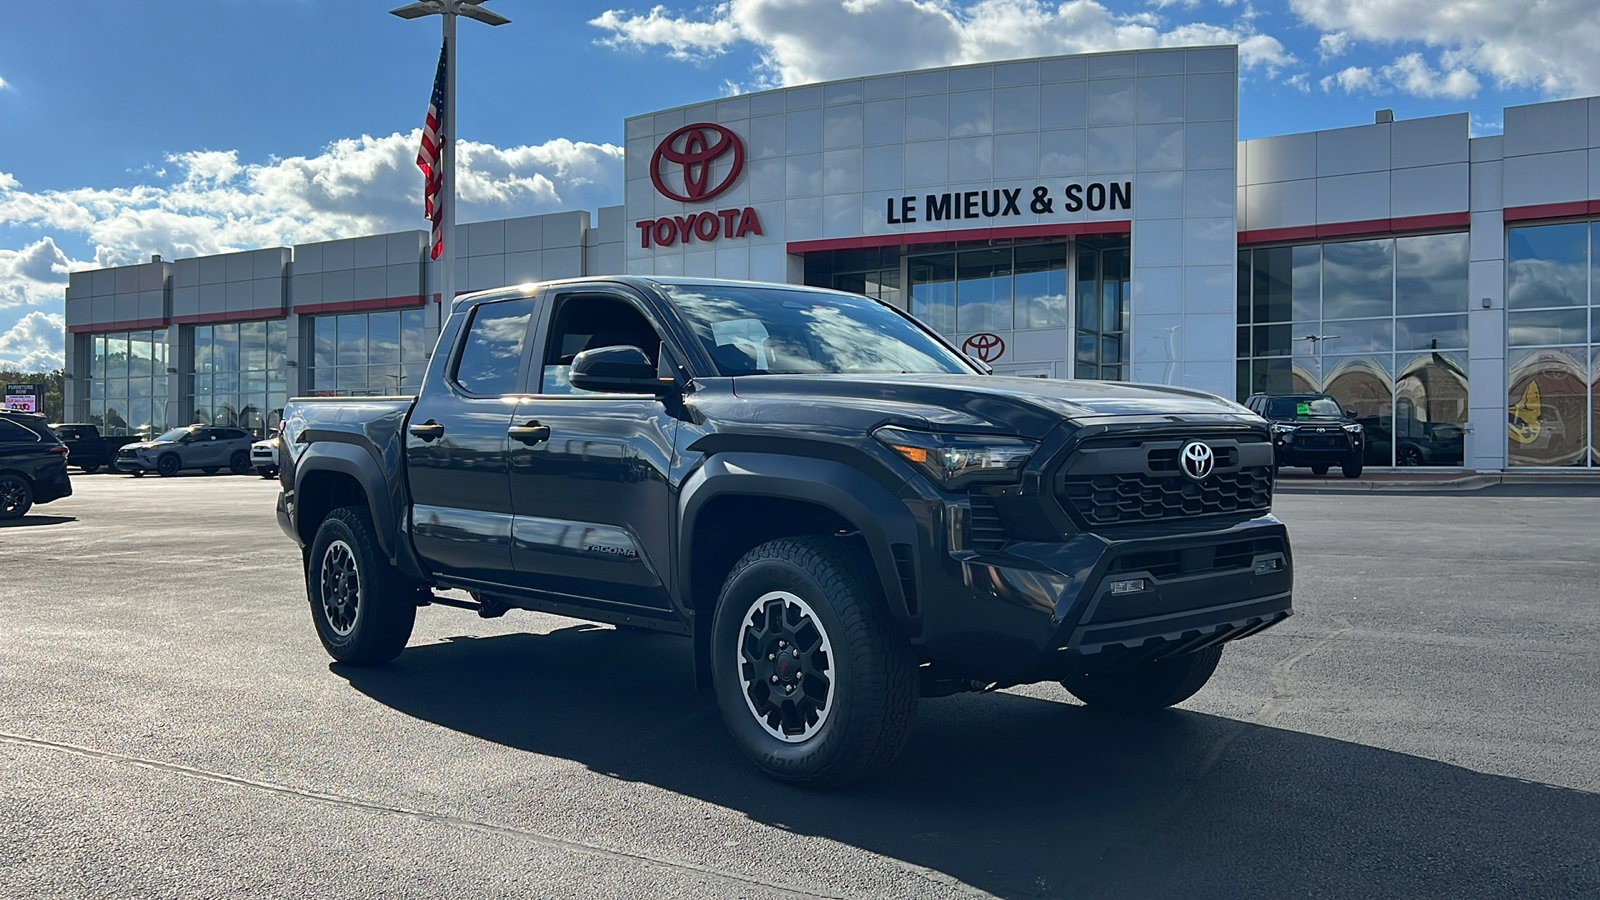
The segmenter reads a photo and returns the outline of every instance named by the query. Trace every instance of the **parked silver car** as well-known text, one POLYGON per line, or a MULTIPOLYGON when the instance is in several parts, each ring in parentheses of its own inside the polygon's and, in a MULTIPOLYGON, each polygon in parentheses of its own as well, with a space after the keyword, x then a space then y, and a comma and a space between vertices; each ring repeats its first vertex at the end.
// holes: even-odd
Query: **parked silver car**
POLYGON ((120 449, 114 463, 115 470, 139 476, 150 470, 168 478, 182 470, 198 468, 210 475, 225 468, 235 474, 243 474, 251 470, 250 447, 254 437, 247 431, 238 427, 195 425, 170 430, 149 441, 126 445, 120 449))

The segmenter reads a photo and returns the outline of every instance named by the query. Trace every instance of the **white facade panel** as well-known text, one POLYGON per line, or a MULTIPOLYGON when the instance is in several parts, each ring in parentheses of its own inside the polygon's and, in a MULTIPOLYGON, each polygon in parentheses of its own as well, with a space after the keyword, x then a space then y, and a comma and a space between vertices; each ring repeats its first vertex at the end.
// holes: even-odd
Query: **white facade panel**
POLYGON ((1317 179, 1317 220, 1323 223, 1362 221, 1388 218, 1390 214, 1390 173, 1386 171, 1339 176, 1317 179))
POLYGON ((1318 218, 1317 183, 1316 179, 1306 179, 1252 184, 1246 188, 1247 207, 1245 216, 1248 229, 1271 229, 1315 224, 1318 218))
POLYGON ((1317 174, 1318 141, 1316 133, 1298 134, 1256 139, 1245 142, 1248 156, 1248 168, 1245 174, 1248 184, 1316 178, 1317 174))
POLYGON ((1469 163, 1460 162, 1451 164, 1398 169, 1391 174, 1390 215, 1394 217, 1418 216, 1461 211, 1465 206, 1469 192, 1469 163))
POLYGON ((1460 114, 1394 121, 1390 127, 1391 141, 1391 164, 1395 169, 1466 162, 1469 158, 1470 115, 1460 114))
POLYGON ((1503 162, 1497 160, 1492 162, 1472 163, 1470 178, 1470 208, 1473 212, 1484 211, 1500 211, 1503 207, 1503 162))
POLYGON ((1505 108, 1504 152, 1507 157, 1523 156, 1581 149, 1590 147, 1589 99, 1577 99, 1505 108))
POLYGON ((1375 124, 1348 128, 1336 129, 1317 132, 1317 176, 1322 177, 1371 172, 1382 172, 1390 169, 1391 126, 1387 124, 1375 124))
POLYGON ((1556 203, 1586 198, 1588 194, 1588 150, 1573 150, 1572 151, 1525 156, 1507 155, 1504 161, 1504 206, 1511 207, 1556 203))

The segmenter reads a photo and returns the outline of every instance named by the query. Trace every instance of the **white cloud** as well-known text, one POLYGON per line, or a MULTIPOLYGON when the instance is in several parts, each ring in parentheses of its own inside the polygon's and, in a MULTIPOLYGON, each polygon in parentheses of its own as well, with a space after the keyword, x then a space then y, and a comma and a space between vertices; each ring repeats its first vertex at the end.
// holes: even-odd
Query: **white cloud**
MULTIPOLYGON (((319 155, 245 164, 234 151, 192 151, 168 157, 176 177, 165 184, 28 192, 9 174, 0 173, 0 222, 83 236, 94 248, 94 260, 73 266, 131 264, 155 252, 173 258, 426 227, 422 214, 422 178, 414 163, 420 133, 346 139, 330 145, 319 155)), ((458 185, 459 217, 462 222, 616 203, 621 195, 622 151, 618 146, 556 139, 541 145, 504 148, 474 142, 462 142, 458 185)), ((19 300, 0 283, 0 305, 19 300)), ((15 255, 20 251, 0 251, 0 263, 15 255)), ((38 243, 19 253, 40 253, 38 243)), ((66 279, 62 268, 55 289, 66 279)))
POLYGON ((0 90, 6 89, 9 85, 7 83, 4 78, 0 78, 0 90))
POLYGON ((1385 77, 1400 89, 1417 96, 1430 98, 1443 96, 1461 98, 1474 96, 1480 88, 1479 80, 1467 69, 1458 67, 1450 71, 1441 73, 1430 68, 1419 53, 1412 53, 1401 57, 1383 70, 1385 77))
POLYGON ((1318 42, 1318 48, 1319 56, 1324 60, 1342 55, 1352 42, 1350 36, 1343 32, 1333 32, 1321 35, 1318 42))
POLYGON ((1443 71, 1435 70, 1427 64, 1420 53, 1411 53, 1398 58, 1392 63, 1377 69, 1351 66, 1319 80, 1324 91, 1339 89, 1347 93, 1385 94, 1395 90, 1426 98, 1444 97, 1461 98, 1475 96, 1481 86, 1476 76, 1466 69, 1458 67, 1443 71))
POLYGON ((1321 79, 1320 83, 1324 91, 1331 91, 1335 86, 1349 93, 1360 91, 1371 91, 1377 88, 1378 81, 1371 68, 1350 66, 1334 74, 1321 79))
POLYGON ((1600 55, 1593 50, 1600 42, 1600 11, 1593 0, 1434 0, 1430 2, 1396 2, 1392 0, 1290 0, 1290 9, 1323 31, 1341 31, 1364 40, 1387 43, 1417 42, 1446 51, 1443 60, 1448 70, 1441 87, 1432 79, 1421 83, 1449 96, 1465 96, 1471 72, 1483 73, 1501 84, 1537 88, 1554 97, 1600 93, 1600 55))
POLYGON ((50 237, 44 237, 20 250, 0 249, 0 308, 35 304, 53 299, 59 300, 67 279, 69 259, 54 243, 50 237))
POLYGON ((760 86, 800 84, 873 73, 1023 57, 1182 45, 1238 43, 1244 67, 1264 66, 1270 72, 1295 60, 1277 39, 1255 31, 1247 15, 1230 24, 1193 22, 1170 25, 1155 12, 1115 13, 1096 0, 1067 0, 1058 4, 1034 0, 975 0, 965 3, 940 0, 730 0, 700 12, 675 17, 659 6, 642 15, 611 9, 589 22, 606 33, 605 44, 663 48, 678 57, 722 53, 738 41, 752 44, 762 57, 754 80, 760 86))
POLYGON ((64 363, 64 320, 61 315, 37 311, 24 315, 8 330, 0 334, 0 368, 31 372, 48 371, 62 367, 64 363))

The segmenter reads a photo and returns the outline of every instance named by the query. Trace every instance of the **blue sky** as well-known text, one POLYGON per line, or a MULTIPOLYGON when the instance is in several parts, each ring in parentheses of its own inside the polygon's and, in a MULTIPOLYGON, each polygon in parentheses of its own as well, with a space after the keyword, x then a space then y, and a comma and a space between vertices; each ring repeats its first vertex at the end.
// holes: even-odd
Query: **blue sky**
MULTIPOLYGON (((1241 44, 1241 138, 1359 124, 1385 106, 1402 118, 1470 111, 1476 134, 1498 132, 1505 106, 1600 92, 1600 0, 1418 0, 761 0, 653 4, 615 0, 489 0, 512 24, 497 28, 461 23, 458 120, 464 144, 460 215, 463 221, 621 203, 621 127, 624 116, 760 88, 904 69, 1025 56, 1229 41, 1241 44)), ((420 226, 421 176, 411 163, 440 42, 437 18, 407 21, 385 14, 398 0, 78 0, 72 3, 8 3, 0 41, 0 365, 59 363, 62 290, 71 269, 281 244, 420 226)))

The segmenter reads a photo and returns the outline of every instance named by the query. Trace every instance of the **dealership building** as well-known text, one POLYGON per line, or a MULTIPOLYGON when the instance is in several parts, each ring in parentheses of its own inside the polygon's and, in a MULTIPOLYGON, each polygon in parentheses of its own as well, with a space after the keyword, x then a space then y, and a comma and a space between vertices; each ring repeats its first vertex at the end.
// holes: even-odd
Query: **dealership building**
MULTIPOLYGON (((725 98, 626 118, 624 205, 458 225, 455 288, 459 291, 590 274, 683 275, 805 283, 864 293, 905 309, 1001 374, 1161 382, 1235 397, 1320 389, 1353 411, 1369 432, 1369 465, 1427 465, 1475 468, 1600 466, 1600 274, 1600 97, 1506 108, 1503 135, 1470 138, 1468 114, 1395 121, 1383 110, 1372 124, 1238 141, 1238 51, 1223 45, 1030 59, 843 80, 725 98)), ((66 300, 69 417, 130 433, 204 421, 270 431, 290 395, 414 393, 439 328, 442 306, 421 230, 72 273, 66 300)))

